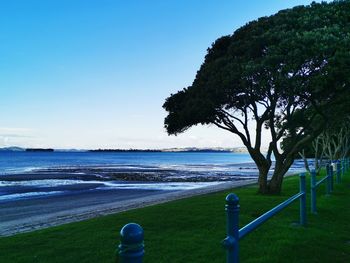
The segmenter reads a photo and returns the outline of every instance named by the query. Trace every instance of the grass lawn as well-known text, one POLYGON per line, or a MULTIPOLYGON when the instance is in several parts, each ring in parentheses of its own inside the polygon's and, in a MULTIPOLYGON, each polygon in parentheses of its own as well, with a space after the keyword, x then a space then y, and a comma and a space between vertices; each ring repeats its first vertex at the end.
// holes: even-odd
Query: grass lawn
MULTIPOLYGON (((225 196, 231 191, 227 191, 182 200, 93 219, 0 239, 0 263, 36 262, 115 262, 115 252, 116 246, 119 242, 119 231, 125 223, 136 222, 143 226, 145 233, 146 254, 144 262, 148 263, 197 262, 225 262, 225 252, 221 245, 221 241, 225 236, 225 220, 224 203, 225 196)), ((312 215, 309 211, 310 195, 307 196, 308 212, 308 225, 305 229, 295 224, 299 219, 299 201, 296 202, 243 239, 240 243, 241 248, 240 252, 241 262, 322 262, 343 263, 350 262, 350 173, 347 173, 340 185, 334 184, 334 193, 330 196, 325 196, 325 186, 321 185, 318 190, 317 215, 312 215)), ((292 195, 298 192, 299 178, 295 176, 285 179, 282 196, 261 196, 256 194, 256 186, 233 190, 240 198, 241 211, 240 220, 242 226, 292 195)), ((309 190, 310 180, 307 176, 307 185, 309 190)))

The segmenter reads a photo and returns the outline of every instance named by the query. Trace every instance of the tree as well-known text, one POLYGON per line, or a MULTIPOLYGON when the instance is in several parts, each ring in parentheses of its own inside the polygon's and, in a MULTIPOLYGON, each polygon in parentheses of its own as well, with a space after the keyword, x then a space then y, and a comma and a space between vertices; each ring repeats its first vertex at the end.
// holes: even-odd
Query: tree
MULTIPOLYGON (((308 161, 308 157, 314 156, 314 167, 318 175, 323 164, 322 163, 324 157, 331 161, 334 160, 342 159, 350 154, 350 113, 344 112, 345 113, 335 116, 337 118, 331 122, 323 131, 323 132, 312 141, 312 154, 310 154, 310 146, 307 146, 303 149, 299 153, 303 160, 305 165, 305 169, 310 172, 310 167, 308 161)), ((350 104, 348 101, 348 105, 344 104, 344 108, 350 109, 350 104)))
POLYGON ((350 148, 350 117, 346 117, 341 123, 332 127, 326 129, 319 137, 326 157, 331 160, 343 159, 349 154, 350 148))
POLYGON ((259 170, 259 192, 264 193, 280 193, 284 174, 286 173, 300 150, 320 134, 327 123, 331 121, 335 114, 343 111, 342 106, 349 90, 350 64, 350 1, 339 1, 328 4, 324 3, 319 4, 313 3, 309 6, 299 6, 292 9, 283 10, 272 16, 260 18, 240 28, 232 35, 222 37, 216 40, 208 51, 203 64, 197 73, 192 85, 168 97, 163 106, 169 112, 164 122, 167 133, 175 135, 183 132, 194 125, 201 124, 213 125, 239 136, 259 170), (262 131, 264 127, 268 129, 271 139, 266 153, 262 148, 262 131), (272 177, 268 181, 268 174, 273 162, 272 154, 275 159, 272 177), (251 125, 255 126, 253 131, 251 125))

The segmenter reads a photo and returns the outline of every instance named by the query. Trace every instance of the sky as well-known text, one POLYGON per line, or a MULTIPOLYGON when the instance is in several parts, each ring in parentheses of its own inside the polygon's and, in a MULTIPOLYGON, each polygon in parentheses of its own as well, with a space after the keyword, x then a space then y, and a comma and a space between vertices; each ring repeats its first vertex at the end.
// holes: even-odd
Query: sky
POLYGON ((133 148, 143 149, 150 148, 156 149, 178 147, 239 147, 243 145, 235 135, 212 126, 197 126, 177 136, 168 136, 164 128, 165 110, 161 107, 168 96, 191 84, 199 67, 203 63, 207 48, 219 37, 231 34, 237 29, 252 20, 273 14, 282 9, 312 3, 306 0, 170 0, 50 0, 13 0, 0 2, 0 147, 15 146, 69 149, 116 148, 126 149, 133 148))

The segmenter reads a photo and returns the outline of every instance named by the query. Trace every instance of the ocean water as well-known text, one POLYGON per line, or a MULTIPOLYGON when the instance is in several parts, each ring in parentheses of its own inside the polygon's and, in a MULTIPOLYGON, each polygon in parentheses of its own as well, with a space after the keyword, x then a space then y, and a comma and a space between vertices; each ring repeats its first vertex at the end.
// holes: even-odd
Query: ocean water
MULTIPOLYGON (((0 152, 0 202, 6 202, 18 200, 84 193, 94 191, 126 190, 133 191, 139 190, 156 191, 172 191, 189 190, 208 186, 230 180, 243 180, 257 178, 259 172, 249 155, 244 153, 215 152, 0 152), (110 174, 127 175, 131 178, 141 175, 146 178, 162 178, 161 180, 147 181, 136 180, 126 181, 116 179, 111 181, 110 174)), ((303 170, 302 162, 295 162, 289 172, 297 172, 303 170)))
POLYGON ((201 152, 9 152, 0 152, 0 175, 5 174, 29 171, 42 168, 63 167, 92 166, 125 166, 129 165, 133 167, 144 167, 179 168, 183 167, 191 169, 196 166, 201 166, 210 168, 210 166, 223 166, 233 164, 253 162, 248 153, 239 153, 217 152, 213 153, 201 152))

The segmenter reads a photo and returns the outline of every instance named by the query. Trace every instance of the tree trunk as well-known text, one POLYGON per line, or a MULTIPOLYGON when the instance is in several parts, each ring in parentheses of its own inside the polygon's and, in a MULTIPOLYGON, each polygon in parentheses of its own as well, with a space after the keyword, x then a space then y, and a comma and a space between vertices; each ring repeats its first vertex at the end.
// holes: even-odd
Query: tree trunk
POLYGON ((268 174, 272 163, 270 159, 265 158, 261 153, 251 148, 248 148, 250 155, 256 164, 259 171, 259 176, 258 180, 259 188, 258 193, 263 194, 279 194, 281 193, 283 178, 285 174, 288 170, 293 162, 294 158, 289 156, 282 158, 276 158, 275 165, 275 169, 272 177, 270 181, 268 181, 268 174))
POLYGON ((290 157, 285 157, 287 158, 280 159, 276 159, 275 163, 274 172, 270 181, 269 182, 267 178, 270 166, 271 165, 262 165, 258 166, 259 172, 259 193, 264 194, 277 195, 281 193, 282 189, 282 185, 284 176, 289 169, 292 164, 294 159, 290 157))
POLYGON ((282 185, 283 179, 284 174, 280 173, 276 174, 275 172, 274 175, 269 182, 268 186, 269 192, 269 194, 273 194, 277 195, 281 193, 282 189, 282 185))
POLYGON ((304 163, 305 168, 310 174, 310 169, 309 164, 307 158, 305 154, 305 150, 304 149, 300 152, 299 153, 299 154, 302 159, 304 163))
POLYGON ((268 194, 269 192, 268 184, 267 179, 269 170, 269 166, 261 165, 262 166, 258 166, 259 172, 259 176, 258 180, 259 188, 258 192, 262 194, 268 194))
POLYGON ((276 158, 275 167, 275 169, 271 179, 269 182, 268 186, 269 190, 269 194, 280 194, 282 190, 282 185, 284 177, 284 176, 288 171, 294 160, 295 159, 291 156, 284 158, 276 158))
POLYGON ((271 166, 271 162, 270 160, 265 158, 260 152, 253 149, 254 148, 247 147, 250 155, 256 164, 259 171, 259 175, 258 180, 259 188, 258 192, 262 194, 267 194, 269 193, 268 188, 268 183, 267 179, 269 170, 271 166))

